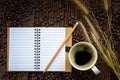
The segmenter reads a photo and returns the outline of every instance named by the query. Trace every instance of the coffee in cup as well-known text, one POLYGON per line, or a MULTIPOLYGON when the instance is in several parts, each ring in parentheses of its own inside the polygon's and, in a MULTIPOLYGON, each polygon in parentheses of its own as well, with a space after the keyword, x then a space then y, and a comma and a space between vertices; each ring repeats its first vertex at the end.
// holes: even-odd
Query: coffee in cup
POLYGON ((78 43, 77 43, 71 47, 69 54, 69 60, 71 64, 75 69, 83 71, 91 69, 96 75, 100 72, 96 66, 95 65, 95 64, 97 60, 98 54, 97 56, 97 51, 93 45, 91 43, 87 42, 80 42, 78 43))

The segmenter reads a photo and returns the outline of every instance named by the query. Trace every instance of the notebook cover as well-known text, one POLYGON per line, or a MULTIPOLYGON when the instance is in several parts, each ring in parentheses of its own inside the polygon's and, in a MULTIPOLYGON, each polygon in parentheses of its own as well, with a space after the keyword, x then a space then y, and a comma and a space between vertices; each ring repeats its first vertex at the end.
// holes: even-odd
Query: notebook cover
MULTIPOLYGON (((69 53, 67 51, 65 54, 65 72, 71 72, 72 71, 72 67, 69 61, 68 56, 69 53)), ((68 40, 66 44, 66 46, 71 47, 72 45, 72 34, 71 36, 68 40)), ((72 29, 73 28, 69 27, 67 28, 66 29, 66 38, 67 36, 68 34, 69 36, 69 33, 72 29)))

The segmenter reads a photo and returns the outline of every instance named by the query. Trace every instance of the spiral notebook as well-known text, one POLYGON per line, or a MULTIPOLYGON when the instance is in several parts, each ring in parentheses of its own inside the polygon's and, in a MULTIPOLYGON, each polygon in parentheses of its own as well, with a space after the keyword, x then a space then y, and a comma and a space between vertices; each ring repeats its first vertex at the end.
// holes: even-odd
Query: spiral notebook
MULTIPOLYGON (((7 55, 8 61, 8 65, 7 67, 8 71, 43 71, 50 60, 60 45, 66 37, 69 32, 71 29, 72 28, 55 28, 51 27, 47 28, 39 27, 26 27, 22 28, 12 27, 13 28, 8 28, 7 33, 7 51, 8 57, 7 55)), ((68 59, 68 54, 65 50, 66 45, 67 46, 71 46, 72 44, 72 37, 71 37, 64 47, 61 50, 49 68, 48 71, 62 71, 71 72, 71 66, 68 59)))

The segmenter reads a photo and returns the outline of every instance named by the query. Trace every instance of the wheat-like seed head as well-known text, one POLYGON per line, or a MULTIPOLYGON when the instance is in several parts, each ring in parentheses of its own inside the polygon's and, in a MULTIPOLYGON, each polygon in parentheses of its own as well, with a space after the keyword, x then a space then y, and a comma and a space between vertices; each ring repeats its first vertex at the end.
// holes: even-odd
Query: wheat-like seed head
POLYGON ((73 0, 73 2, 84 12, 87 16, 89 14, 89 10, 87 9, 85 5, 83 5, 83 3, 79 0, 73 0))
POLYGON ((107 0, 103 0, 105 10, 108 11, 109 7, 109 1, 107 0))

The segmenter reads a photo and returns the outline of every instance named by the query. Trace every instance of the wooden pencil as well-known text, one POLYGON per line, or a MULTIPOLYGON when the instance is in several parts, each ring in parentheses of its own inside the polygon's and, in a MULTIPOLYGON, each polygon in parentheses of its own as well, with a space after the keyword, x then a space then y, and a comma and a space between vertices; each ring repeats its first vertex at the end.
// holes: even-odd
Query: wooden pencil
POLYGON ((73 28, 69 34, 59 47, 54 55, 47 65, 44 71, 42 72, 45 73, 46 72, 56 57, 62 48, 70 37, 77 26, 78 24, 78 23, 77 21, 73 28))

